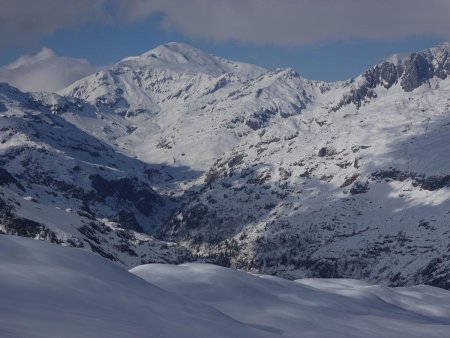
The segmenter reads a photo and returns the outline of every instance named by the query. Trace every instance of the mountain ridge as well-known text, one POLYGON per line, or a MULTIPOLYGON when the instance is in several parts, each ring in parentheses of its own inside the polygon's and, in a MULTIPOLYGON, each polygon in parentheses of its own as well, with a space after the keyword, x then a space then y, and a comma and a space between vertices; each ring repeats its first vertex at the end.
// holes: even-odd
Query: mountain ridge
POLYGON ((450 254, 445 244, 450 232, 446 224, 450 181, 447 139, 450 120, 450 67, 448 44, 415 53, 393 62, 386 61, 370 68, 355 80, 331 83, 304 79, 292 69, 267 70, 214 57, 182 44, 170 43, 136 57, 127 58, 115 65, 79 81, 56 94, 23 94, 6 85, 0 87, 7 95, 0 96, 1 123, 0 166, 24 187, 25 193, 5 175, 2 200, 11 208, 3 217, 3 232, 16 233, 10 219, 30 219, 39 231, 24 231, 25 235, 70 244, 67 238, 128 267, 142 263, 204 260, 240 269, 278 275, 293 279, 308 277, 335 277, 358 278, 390 285, 409 285, 422 282, 450 289, 450 275, 445 272, 450 263, 450 254), (62 223, 64 213, 73 214, 71 224, 62 226, 49 221, 50 216, 38 217, 39 207, 52 216, 55 208, 62 223), (50 225, 58 230, 53 238, 47 231, 50 225), (38 170, 44 179, 36 181, 34 175, 38 170))

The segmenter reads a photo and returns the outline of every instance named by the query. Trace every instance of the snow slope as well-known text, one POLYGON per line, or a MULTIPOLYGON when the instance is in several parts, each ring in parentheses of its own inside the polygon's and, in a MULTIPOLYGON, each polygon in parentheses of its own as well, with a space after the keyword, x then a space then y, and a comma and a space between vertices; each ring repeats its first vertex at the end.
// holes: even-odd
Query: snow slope
POLYGON ((172 294, 133 275, 113 263, 79 249, 67 248, 43 242, 11 236, 0 236, 0 336, 5 338, 20 337, 97 337, 235 337, 239 336, 254 337, 270 336, 263 330, 257 329, 232 319, 206 305, 172 294))
POLYGON ((289 281, 274 277, 244 273, 212 265, 198 264, 185 264, 178 266, 152 264, 133 268, 131 272, 168 291, 203 303, 247 324, 263 325, 273 330, 273 337, 340 337, 344 338, 377 337, 450 337, 450 292, 439 289, 425 286, 407 288, 388 288, 354 280, 324 280, 318 279, 289 281))
POLYGON ((157 265, 140 266, 129 272, 102 258, 79 249, 65 248, 54 244, 11 236, 0 236, 0 335, 5 338, 20 337, 235 337, 428 337, 450 337, 450 292, 425 286, 390 289, 350 280, 308 280, 296 282, 265 276, 258 276, 210 265, 192 264, 179 266, 157 265))

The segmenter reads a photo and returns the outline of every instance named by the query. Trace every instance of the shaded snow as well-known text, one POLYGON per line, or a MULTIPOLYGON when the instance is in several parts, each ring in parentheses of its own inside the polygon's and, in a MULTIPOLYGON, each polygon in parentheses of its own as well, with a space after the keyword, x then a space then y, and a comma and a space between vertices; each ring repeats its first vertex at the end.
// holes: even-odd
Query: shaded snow
POLYGON ((450 337, 450 293, 444 290, 424 286, 391 289, 353 280, 313 280, 289 281, 273 277, 253 275, 216 266, 203 264, 169 265, 146 265, 137 267, 129 272, 106 260, 81 250, 13 236, 0 236, 0 337, 16 337, 364 337, 450 337))
POLYGON ((277 332, 274 336, 291 337, 433 337, 450 337, 450 292, 424 285, 410 288, 388 288, 354 280, 343 280, 335 279, 325 280, 317 279, 290 281, 274 277, 253 275, 216 266, 201 264, 185 264, 178 266, 153 264, 133 268, 131 272, 168 291, 201 302, 245 323, 257 325, 262 323, 277 332))
POLYGON ((0 336, 5 338, 14 337, 146 337, 206 337, 267 336, 267 332, 238 322, 203 304, 180 297, 142 280, 110 262, 94 255, 77 249, 67 248, 44 242, 10 236, 0 236, 0 336))

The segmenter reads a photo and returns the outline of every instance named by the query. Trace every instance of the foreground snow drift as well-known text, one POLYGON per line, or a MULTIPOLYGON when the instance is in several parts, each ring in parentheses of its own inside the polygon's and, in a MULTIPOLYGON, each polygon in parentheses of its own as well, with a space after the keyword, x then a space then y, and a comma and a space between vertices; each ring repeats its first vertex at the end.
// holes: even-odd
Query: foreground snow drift
POLYGON ((264 332, 238 322, 207 306, 184 299, 163 290, 141 279, 112 263, 97 256, 78 249, 66 248, 44 242, 9 236, 0 236, 0 337, 97 337, 239 337, 264 336, 264 332))
POLYGON ((314 279, 291 281, 269 276, 257 276, 212 265, 198 264, 186 264, 178 266, 152 264, 140 266, 131 270, 135 274, 156 285, 178 295, 203 302, 240 321, 251 324, 262 324, 274 331, 274 336, 295 337, 450 337, 450 292, 441 289, 425 286, 402 288, 387 288, 358 281, 341 279, 329 280, 314 279))
POLYGON ((388 289, 351 280, 306 280, 294 282, 266 276, 256 276, 212 265, 192 264, 178 266, 148 265, 138 267, 128 272, 108 261, 85 251, 12 236, 0 236, 0 337, 302 337, 450 337, 450 292, 430 287, 388 289))

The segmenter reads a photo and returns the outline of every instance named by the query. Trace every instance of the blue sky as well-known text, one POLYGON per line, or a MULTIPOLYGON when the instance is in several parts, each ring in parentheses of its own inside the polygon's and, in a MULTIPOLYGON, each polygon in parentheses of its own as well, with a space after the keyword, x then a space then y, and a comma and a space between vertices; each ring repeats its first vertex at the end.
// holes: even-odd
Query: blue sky
POLYGON ((288 46, 272 43, 217 42, 205 41, 201 39, 189 38, 178 32, 170 32, 159 28, 158 19, 154 17, 138 23, 123 25, 103 25, 91 24, 73 29, 63 29, 27 46, 18 46, 12 47, 0 55, 0 64, 7 64, 23 54, 34 54, 43 46, 51 48, 59 55, 88 59, 94 65, 105 65, 114 63, 126 57, 141 54, 161 44, 172 41, 183 42, 190 44, 206 52, 234 60, 252 63, 271 69, 282 67, 293 67, 303 76, 312 79, 331 81, 342 80, 359 75, 363 70, 379 62, 395 53, 407 53, 431 47, 444 40, 440 37, 414 37, 392 40, 359 38, 346 41, 320 42, 297 46, 288 46))
POLYGON ((212 54, 239 61, 249 62, 271 69, 282 67, 294 67, 303 77, 329 81, 342 80, 359 75, 365 69, 396 53, 408 53, 430 47, 449 39, 450 25, 449 21, 450 5, 440 0, 411 0, 407 9, 403 0, 323 0, 319 1, 303 0, 189 0, 80 0, 63 4, 58 0, 17 0, 7 5, 0 17, 0 65, 7 65, 24 54, 35 54, 45 46, 50 48, 59 56, 87 59, 93 66, 103 66, 114 63, 125 57, 140 54, 169 41, 185 42, 212 54))

